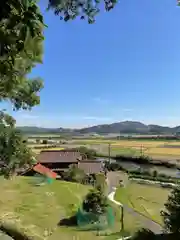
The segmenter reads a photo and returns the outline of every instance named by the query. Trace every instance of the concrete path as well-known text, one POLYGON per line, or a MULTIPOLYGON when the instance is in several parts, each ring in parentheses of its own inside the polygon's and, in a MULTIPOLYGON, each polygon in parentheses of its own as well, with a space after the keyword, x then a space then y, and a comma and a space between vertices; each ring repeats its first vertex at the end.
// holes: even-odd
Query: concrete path
MULTIPOLYGON (((162 229, 161 225, 160 225, 149 218, 145 216, 139 212, 128 206, 124 204, 123 205, 119 202, 115 201, 114 198, 116 190, 116 188, 119 184, 119 179, 118 177, 119 173, 112 172, 108 174, 108 178, 107 183, 108 181, 108 198, 117 205, 125 207, 124 208, 124 210, 140 220, 144 228, 146 228, 152 231, 156 234, 158 234, 162 233, 162 229)), ((128 181, 127 178, 126 181, 128 181)))

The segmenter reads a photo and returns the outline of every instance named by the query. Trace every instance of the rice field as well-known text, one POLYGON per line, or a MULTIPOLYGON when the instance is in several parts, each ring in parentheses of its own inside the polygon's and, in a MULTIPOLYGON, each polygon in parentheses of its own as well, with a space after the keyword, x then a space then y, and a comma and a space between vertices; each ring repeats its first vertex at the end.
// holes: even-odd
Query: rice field
POLYGON ((80 139, 82 140, 75 140, 67 141, 66 144, 63 144, 57 147, 48 148, 44 148, 42 144, 34 144, 29 145, 37 155, 41 150, 62 150, 65 148, 71 148, 83 146, 94 149, 99 153, 101 154, 108 155, 109 153, 109 143, 110 145, 110 152, 111 156, 119 155, 123 155, 136 156, 145 155, 151 157, 155 159, 166 160, 180 161, 180 141, 170 141, 148 140, 110 140, 90 139, 84 140, 80 139), (42 148, 38 149, 35 148, 35 146, 42 146, 42 148))
POLYGON ((110 144, 111 154, 111 156, 118 155, 116 154, 123 155, 137 156, 140 155, 146 155, 155 159, 170 160, 176 160, 180 161, 180 141, 173 141, 141 140, 109 140, 99 140, 89 139, 91 140, 78 141, 74 141, 74 143, 92 148, 103 154, 108 154, 108 144, 110 144))

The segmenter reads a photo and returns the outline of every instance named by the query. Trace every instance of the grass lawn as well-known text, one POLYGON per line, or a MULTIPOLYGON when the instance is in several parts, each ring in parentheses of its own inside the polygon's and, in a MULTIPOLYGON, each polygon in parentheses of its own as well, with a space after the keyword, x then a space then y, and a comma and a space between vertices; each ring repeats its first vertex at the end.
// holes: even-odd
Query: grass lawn
MULTIPOLYGON (((0 177, 0 190, 1 194, 0 203, 0 221, 4 221, 6 223, 12 223, 14 227, 21 230, 21 232, 25 232, 28 236, 32 236, 34 240, 55 240, 59 239, 68 240, 81 240, 104 239, 111 240, 118 239, 121 223, 120 225, 120 211, 118 207, 113 205, 115 216, 115 224, 111 231, 112 235, 108 236, 97 236, 95 232, 85 231, 81 231, 76 227, 58 226, 59 220, 72 216, 73 214, 80 205, 84 196, 85 196, 89 189, 88 187, 74 183, 69 183, 57 180, 53 183, 42 186, 35 186, 31 181, 35 178, 27 177, 17 177, 12 180, 6 180, 0 177)), ((132 233, 140 227, 140 223, 130 215, 125 213, 125 230, 132 233)))
POLYGON ((161 224, 163 223, 162 219, 160 215, 160 211, 164 208, 164 204, 166 201, 170 192, 170 190, 169 190, 154 186, 144 185, 139 184, 135 183, 129 183, 129 185, 128 186, 124 188, 122 187, 118 189, 115 196, 116 200, 127 205, 131 207, 150 218, 155 221, 156 221, 161 224))

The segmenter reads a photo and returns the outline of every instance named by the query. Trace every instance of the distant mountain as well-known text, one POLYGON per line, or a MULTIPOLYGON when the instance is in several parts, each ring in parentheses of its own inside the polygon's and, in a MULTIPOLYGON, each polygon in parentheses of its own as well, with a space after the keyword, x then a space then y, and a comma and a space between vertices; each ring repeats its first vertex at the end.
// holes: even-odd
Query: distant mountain
POLYGON ((94 132, 100 134, 117 133, 145 133, 145 135, 148 131, 148 126, 142 123, 133 121, 126 121, 122 122, 109 124, 99 125, 86 128, 83 128, 78 131, 82 134, 86 134, 92 132, 94 132))
POLYGON ((49 132, 55 133, 59 130, 51 128, 34 127, 32 125, 32 127, 30 126, 17 126, 17 129, 22 131, 24 133, 28 133, 26 134, 31 133, 29 134, 38 133, 51 133, 49 132))
POLYGON ((90 127, 78 129, 60 128, 49 128, 29 127, 30 126, 16 127, 19 129, 23 132, 27 134, 43 134, 47 133, 68 134, 72 135, 87 134, 95 133, 98 134, 111 134, 109 133, 116 134, 175 134, 180 133, 180 126, 172 127, 174 128, 168 127, 166 127, 158 125, 146 125, 140 122, 134 121, 122 121, 124 122, 119 122, 110 124, 106 124, 98 125, 90 127))

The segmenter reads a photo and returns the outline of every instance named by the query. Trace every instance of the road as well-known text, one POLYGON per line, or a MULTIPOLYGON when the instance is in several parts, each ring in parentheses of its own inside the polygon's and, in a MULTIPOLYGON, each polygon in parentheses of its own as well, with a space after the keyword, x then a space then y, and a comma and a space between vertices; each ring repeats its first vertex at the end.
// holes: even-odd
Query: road
MULTIPOLYGON (((158 234, 162 233, 162 229, 161 225, 160 225, 147 217, 126 205, 124 204, 123 203, 124 211, 129 213, 132 215, 142 223, 143 227, 148 229, 152 231, 157 234, 158 234)), ((116 188, 119 184, 119 180, 123 179, 122 178, 120 174, 115 172, 109 172, 108 175, 108 194, 114 192, 114 188, 116 188)), ((128 177, 124 175, 123 178, 125 184, 129 183, 128 182, 128 177)))

